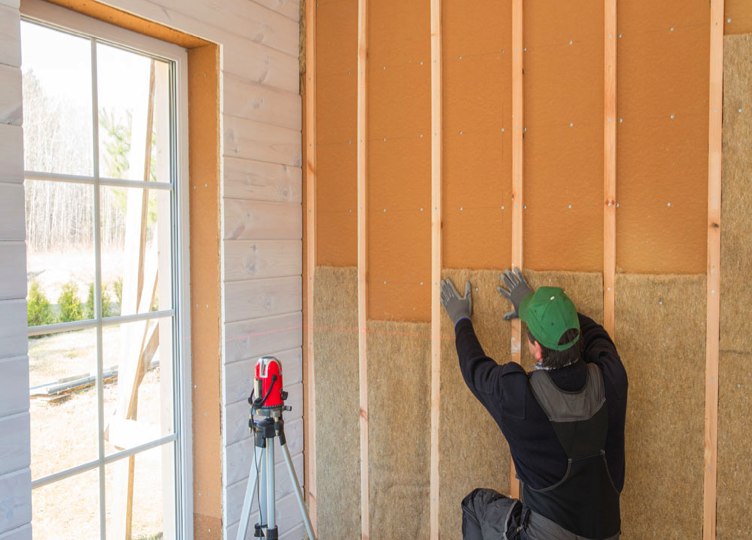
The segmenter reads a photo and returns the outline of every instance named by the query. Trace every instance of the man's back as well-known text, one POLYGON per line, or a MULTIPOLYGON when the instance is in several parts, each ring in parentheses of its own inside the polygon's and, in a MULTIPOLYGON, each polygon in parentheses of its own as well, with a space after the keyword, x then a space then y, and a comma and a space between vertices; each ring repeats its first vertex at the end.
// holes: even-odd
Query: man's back
MULTIPOLYGON (((486 356, 475 335, 470 320, 463 320, 456 325, 456 341, 461 370, 468 387, 493 416, 508 441, 518 475, 524 486, 532 490, 549 488, 564 479, 570 466, 570 460, 557 435, 554 426, 533 392, 528 375, 520 365, 511 362, 500 366, 486 356)), ((588 379, 588 364, 593 363, 600 368, 607 407, 607 424, 604 450, 608 474, 618 492, 624 485, 624 430, 627 400, 627 375, 610 338, 603 328, 588 317, 579 315, 580 331, 584 347, 581 361, 546 373, 555 386, 565 393, 582 391, 588 379)))

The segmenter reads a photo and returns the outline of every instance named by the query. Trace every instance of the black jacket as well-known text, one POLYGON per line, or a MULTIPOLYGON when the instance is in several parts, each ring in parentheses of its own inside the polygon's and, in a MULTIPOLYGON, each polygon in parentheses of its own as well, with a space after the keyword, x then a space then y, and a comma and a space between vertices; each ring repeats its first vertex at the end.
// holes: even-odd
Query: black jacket
MULTIPOLYGON (((492 415, 508 442, 518 476, 533 489, 539 489, 553 485, 564 477, 567 469, 567 456, 560 444, 546 415, 534 397, 528 382, 528 375, 520 365, 514 362, 499 365, 484 353, 469 319, 462 319, 455 327, 456 345, 463 377, 470 390, 492 415)), ((603 373, 609 416, 609 426, 605 450, 609 472, 617 489, 623 490, 625 468, 624 434, 627 400, 628 381, 626 372, 613 342, 604 328, 588 317, 579 314, 581 337, 584 341, 583 361, 596 363, 603 373)), ((578 391, 585 385, 587 370, 583 362, 579 361, 567 367, 549 372, 554 383, 561 389, 567 391, 578 391)))

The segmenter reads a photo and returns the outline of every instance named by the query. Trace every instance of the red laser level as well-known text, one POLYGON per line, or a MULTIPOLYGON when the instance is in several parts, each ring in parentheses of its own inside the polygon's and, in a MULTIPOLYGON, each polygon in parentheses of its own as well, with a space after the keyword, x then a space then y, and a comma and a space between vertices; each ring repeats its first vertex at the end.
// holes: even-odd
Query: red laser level
POLYGON ((255 370, 254 391, 256 399, 254 405, 259 408, 269 409, 274 408, 283 407, 288 394, 283 389, 282 368, 279 360, 273 357, 261 357, 257 362, 255 370))
POLYGON ((269 540, 279 540, 279 533, 276 522, 275 473, 275 438, 279 438, 279 447, 282 451, 309 539, 316 540, 308 513, 286 441, 283 413, 292 409, 284 404, 289 394, 283 390, 281 362, 273 357, 261 357, 256 364, 252 395, 248 399, 250 407, 249 428, 254 437, 255 448, 253 462, 251 466, 236 540, 245 540, 249 531, 251 510, 258 487, 259 520, 254 526, 254 537, 269 540))

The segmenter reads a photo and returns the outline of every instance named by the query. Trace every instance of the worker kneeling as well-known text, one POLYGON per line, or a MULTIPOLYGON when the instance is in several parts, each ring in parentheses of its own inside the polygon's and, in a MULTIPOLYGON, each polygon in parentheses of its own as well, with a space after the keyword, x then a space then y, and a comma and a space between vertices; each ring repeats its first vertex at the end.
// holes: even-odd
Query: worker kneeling
POLYGON ((471 320, 472 310, 471 285, 467 283, 464 297, 460 296, 450 280, 442 280, 441 303, 455 324, 456 344, 462 375, 468 387, 494 418, 508 443, 520 484, 521 500, 509 498, 491 489, 475 489, 462 502, 464 540, 612 540, 620 537, 619 496, 624 484, 625 465, 624 436, 628 382, 626 372, 608 333, 590 318, 579 313, 562 288, 542 287, 533 292, 518 269, 501 275, 505 288, 499 287, 499 292, 512 303, 514 309, 503 316, 507 321, 518 317, 526 323, 529 350, 537 363, 529 374, 515 361, 500 365, 486 355, 475 334, 471 320))

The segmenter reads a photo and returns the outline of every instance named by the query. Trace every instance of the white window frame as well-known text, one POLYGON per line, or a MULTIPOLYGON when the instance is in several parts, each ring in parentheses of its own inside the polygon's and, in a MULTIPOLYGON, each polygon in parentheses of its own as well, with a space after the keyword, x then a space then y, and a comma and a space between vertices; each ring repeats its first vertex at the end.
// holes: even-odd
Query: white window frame
MULTIPOLYGON (((21 5, 21 15, 24 20, 83 37, 92 42, 93 175, 83 176, 25 171, 25 179, 49 180, 101 186, 134 187, 172 191, 172 226, 176 228, 172 249, 173 271, 173 308, 142 314, 101 318, 101 251, 95 248, 96 284, 94 288, 96 315, 95 319, 28 328, 28 336, 87 328, 97 328, 97 374, 99 455, 97 459, 32 481, 32 489, 91 470, 99 469, 99 499, 105 501, 104 471, 106 465, 172 441, 176 447, 175 472, 176 538, 193 540, 193 518, 191 342, 190 301, 188 113, 188 71, 187 52, 183 48, 100 21, 40 0, 24 0, 21 5), (174 66, 174 94, 170 97, 176 128, 173 132, 173 160, 170 183, 112 179, 99 177, 96 67, 96 45, 98 41, 160 60, 171 62, 174 66), (105 456, 102 440, 103 428, 102 327, 141 320, 162 318, 166 316, 173 316, 175 336, 173 340, 179 365, 174 371, 175 426, 174 433, 151 442, 105 456)), ((105 505, 99 504, 100 531, 104 534, 106 520, 105 505)), ((94 189, 95 211, 98 215, 99 189, 94 189)), ((98 247, 99 231, 95 223, 95 243, 98 247)))

